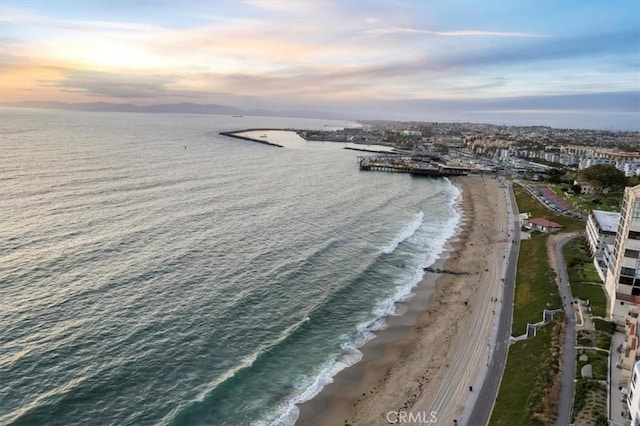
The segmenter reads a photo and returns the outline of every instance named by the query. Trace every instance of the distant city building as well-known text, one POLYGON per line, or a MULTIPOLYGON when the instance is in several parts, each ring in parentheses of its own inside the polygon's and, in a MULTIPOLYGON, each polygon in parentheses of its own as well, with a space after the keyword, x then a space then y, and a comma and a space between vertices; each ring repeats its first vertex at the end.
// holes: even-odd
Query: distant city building
POLYGON ((604 260, 604 251, 607 245, 614 244, 619 221, 620 217, 620 213, 597 210, 592 210, 588 217, 585 233, 590 253, 593 258, 594 264, 603 282, 606 277, 606 266, 604 260))
POLYGON ((560 161, 560 157, 559 155, 555 153, 547 152, 548 153, 544 153, 544 159, 547 161, 554 163, 559 163, 560 161))
POLYGON ((633 161, 635 162, 631 162, 623 163, 621 166, 621 170, 626 174, 624 175, 628 177, 635 176, 639 176, 640 174, 640 162, 637 162, 633 161))
POLYGON ((578 168, 583 169, 596 165, 603 164, 616 165, 616 160, 612 158, 589 157, 587 158, 582 158, 579 163, 578 168))
POLYGON ((422 133, 421 131, 407 130, 403 130, 402 133, 403 136, 408 136, 413 137, 420 138, 422 137, 422 133))
POLYGON ((613 263, 607 272, 605 286, 610 305, 609 311, 613 321, 620 322, 624 320, 629 310, 640 303, 640 185, 625 188, 619 223, 614 244, 613 263))

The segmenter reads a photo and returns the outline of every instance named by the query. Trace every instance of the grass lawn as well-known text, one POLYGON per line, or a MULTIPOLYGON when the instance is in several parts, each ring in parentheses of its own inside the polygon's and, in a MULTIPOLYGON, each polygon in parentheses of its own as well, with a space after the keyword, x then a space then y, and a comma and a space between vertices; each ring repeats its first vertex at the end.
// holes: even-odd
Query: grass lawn
POLYGON ((586 244, 583 239, 579 238, 571 241, 564 246, 563 253, 567 266, 572 295, 583 300, 589 300, 593 316, 606 316, 606 296, 599 276, 595 270, 595 267, 587 253, 586 244))
POLYGON ((604 320, 598 319, 593 319, 594 327, 595 325, 596 330, 601 331, 608 332, 606 333, 612 334, 616 331, 616 327, 615 323, 604 320))
POLYGON ((555 279, 555 274, 551 269, 547 261, 546 244, 548 234, 535 234, 531 239, 521 241, 516 277, 516 285, 512 329, 512 336, 525 335, 527 323, 535 323, 542 320, 543 309, 552 309, 561 307, 561 301, 555 279))
POLYGON ((623 197, 623 193, 616 193, 604 195, 593 195, 585 194, 571 195, 573 194, 566 195, 562 189, 570 186, 566 184, 545 184, 544 186, 550 187, 554 193, 566 200, 575 209, 586 216, 590 211, 595 209, 599 210, 620 212, 620 204, 623 197))
POLYGON ((514 185, 513 187, 518 207, 520 213, 530 213, 532 218, 537 218, 542 217, 557 223, 563 226, 562 232, 584 231, 585 227, 585 223, 569 217, 555 213, 544 206, 532 196, 525 189, 518 185, 514 185))
POLYGON ((523 341, 518 342, 510 346, 507 361, 496 402, 489 422, 490 426, 508 426, 533 424, 528 408, 532 399, 536 398, 535 392, 538 387, 539 369, 535 367, 548 357, 552 346, 552 331, 555 321, 538 329, 536 337, 523 341))
POLYGON ((620 204, 623 197, 623 193, 604 196, 606 195, 598 196, 585 194, 576 196, 569 200, 569 202, 576 206, 585 214, 593 210, 615 211, 620 212, 620 204))
POLYGON ((599 284, 571 283, 571 287, 572 295, 581 299, 582 300, 589 300, 591 310, 593 316, 606 317, 606 298, 603 286, 599 284))
POLYGON ((602 281, 600 277, 600 276, 596 270, 596 268, 592 261, 588 261, 590 262, 583 264, 582 272, 585 278, 585 281, 590 282, 601 283, 602 281))

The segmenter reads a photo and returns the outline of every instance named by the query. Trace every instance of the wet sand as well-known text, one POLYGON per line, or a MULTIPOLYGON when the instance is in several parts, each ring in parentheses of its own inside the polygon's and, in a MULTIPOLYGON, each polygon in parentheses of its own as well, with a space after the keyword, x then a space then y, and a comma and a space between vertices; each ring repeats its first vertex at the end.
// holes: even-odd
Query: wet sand
POLYGON ((387 328, 376 333, 377 337, 362 348, 363 358, 360 362, 342 371, 315 398, 300 405, 299 425, 381 425, 397 422, 402 412, 425 424, 452 425, 454 419, 460 419, 470 394, 470 386, 476 385, 489 356, 491 338, 501 296, 501 280, 504 269, 504 256, 508 243, 507 225, 508 217, 504 189, 495 178, 477 176, 454 178, 454 183, 462 189, 461 207, 463 216, 456 238, 451 243, 447 254, 434 267, 465 273, 460 275, 425 273, 425 277, 416 290, 414 298, 397 306, 401 315, 389 317, 387 328))

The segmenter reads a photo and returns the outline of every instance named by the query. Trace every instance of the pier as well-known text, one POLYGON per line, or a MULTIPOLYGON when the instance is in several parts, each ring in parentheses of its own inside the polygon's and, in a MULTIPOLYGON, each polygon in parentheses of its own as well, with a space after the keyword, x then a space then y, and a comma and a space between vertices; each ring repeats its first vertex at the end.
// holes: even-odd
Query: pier
POLYGON ((422 159, 410 156, 390 155, 379 155, 373 156, 357 157, 361 171, 376 171, 400 173, 409 173, 413 175, 432 177, 437 177, 460 176, 468 174, 469 170, 465 168, 449 166, 444 164, 433 161, 426 162, 422 159))

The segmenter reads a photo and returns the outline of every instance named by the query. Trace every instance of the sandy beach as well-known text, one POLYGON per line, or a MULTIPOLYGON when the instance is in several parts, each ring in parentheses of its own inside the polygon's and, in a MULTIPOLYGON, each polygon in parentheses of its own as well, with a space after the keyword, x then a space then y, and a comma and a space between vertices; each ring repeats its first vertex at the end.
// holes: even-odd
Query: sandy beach
POLYGON ((427 273, 418 287, 414 298, 397 308, 403 315, 389 317, 387 328, 377 333, 378 337, 362 348, 363 360, 341 372, 315 398, 300 405, 299 425, 375 425, 399 423, 402 413, 413 415, 414 423, 448 425, 461 418, 472 392, 469 386, 476 386, 479 391, 479 382, 490 353, 501 297, 501 280, 504 269, 504 255, 508 246, 506 192, 498 180, 489 177, 467 176, 453 180, 462 190, 461 205, 463 216, 456 239, 451 242, 448 253, 435 267, 465 273, 460 275, 427 273))

